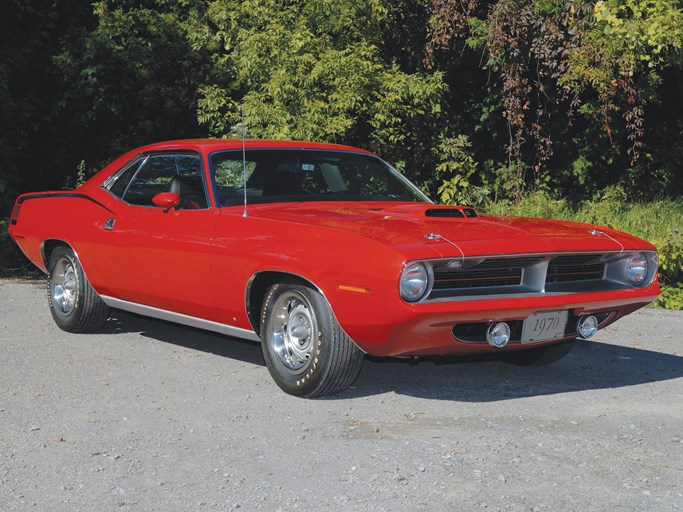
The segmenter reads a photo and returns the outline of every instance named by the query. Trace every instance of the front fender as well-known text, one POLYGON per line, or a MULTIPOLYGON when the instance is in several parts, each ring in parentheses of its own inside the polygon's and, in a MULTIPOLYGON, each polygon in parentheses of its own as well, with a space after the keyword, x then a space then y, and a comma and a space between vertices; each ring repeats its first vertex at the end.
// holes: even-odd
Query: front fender
POLYGON ((366 339, 376 338, 372 331, 379 325, 388 323, 377 318, 391 314, 382 306, 398 300, 398 280, 406 258, 396 250, 381 243, 356 234, 319 226, 310 226, 253 217, 242 217, 241 212, 230 215, 223 214, 219 217, 213 237, 211 264, 214 298, 223 322, 243 328, 255 328, 250 300, 250 287, 259 273, 272 272, 294 275, 310 283, 326 297, 341 326, 359 346, 363 347, 366 339))

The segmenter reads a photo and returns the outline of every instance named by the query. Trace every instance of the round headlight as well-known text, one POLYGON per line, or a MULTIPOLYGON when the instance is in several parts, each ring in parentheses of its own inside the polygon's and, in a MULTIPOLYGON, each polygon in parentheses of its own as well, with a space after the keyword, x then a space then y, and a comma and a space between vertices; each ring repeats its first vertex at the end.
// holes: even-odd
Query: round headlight
POLYGON ((643 283, 647 277, 648 273, 648 263, 645 254, 639 253, 630 257, 627 263, 626 270, 627 278, 630 284, 637 286, 643 283))
POLYGON ((429 284, 429 274, 424 264, 419 262, 414 262, 405 266, 402 272, 400 280, 400 294, 406 301, 413 302, 420 300, 426 294, 429 284))

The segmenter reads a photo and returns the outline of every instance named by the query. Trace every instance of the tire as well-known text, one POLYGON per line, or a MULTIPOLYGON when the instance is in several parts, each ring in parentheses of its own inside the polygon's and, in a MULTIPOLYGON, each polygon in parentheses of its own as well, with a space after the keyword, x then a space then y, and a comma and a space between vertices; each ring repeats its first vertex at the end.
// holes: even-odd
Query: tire
POLYGON ((78 260, 73 251, 67 247, 61 246, 54 249, 51 254, 48 266, 48 302, 53 319, 59 328, 67 332, 76 333, 84 333, 98 331, 106 322, 109 315, 109 308, 96 293, 89 283, 78 260))
POLYGON ((502 356, 502 360, 507 363, 522 366, 542 366, 551 364, 563 358, 570 352, 574 345, 574 340, 570 340, 548 346, 507 353, 502 356))
POLYGON ((320 293, 308 287, 295 284, 282 283, 272 286, 267 292, 262 311, 261 322, 262 352, 270 374, 280 388, 291 395, 310 398, 336 394, 350 387, 360 372, 364 354, 343 331, 336 320, 328 303, 320 293))

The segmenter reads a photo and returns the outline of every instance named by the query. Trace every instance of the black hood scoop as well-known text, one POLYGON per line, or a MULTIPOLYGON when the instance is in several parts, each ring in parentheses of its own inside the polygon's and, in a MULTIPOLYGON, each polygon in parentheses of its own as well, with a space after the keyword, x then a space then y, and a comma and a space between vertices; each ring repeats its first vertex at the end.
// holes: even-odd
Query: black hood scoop
POLYGON ((433 208, 425 210, 425 217, 451 218, 474 218, 479 217, 474 209, 467 207, 450 207, 448 208, 433 208))

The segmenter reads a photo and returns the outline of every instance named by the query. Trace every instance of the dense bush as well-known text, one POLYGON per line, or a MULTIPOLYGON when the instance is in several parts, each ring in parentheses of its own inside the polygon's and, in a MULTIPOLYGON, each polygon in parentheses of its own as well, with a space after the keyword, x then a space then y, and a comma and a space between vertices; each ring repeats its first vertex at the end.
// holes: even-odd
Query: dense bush
POLYGON ((7 231, 7 221, 0 219, 0 278, 19 278, 34 277, 40 274, 39 270, 31 263, 27 259, 21 252, 17 245, 11 240, 7 231))

